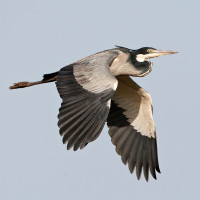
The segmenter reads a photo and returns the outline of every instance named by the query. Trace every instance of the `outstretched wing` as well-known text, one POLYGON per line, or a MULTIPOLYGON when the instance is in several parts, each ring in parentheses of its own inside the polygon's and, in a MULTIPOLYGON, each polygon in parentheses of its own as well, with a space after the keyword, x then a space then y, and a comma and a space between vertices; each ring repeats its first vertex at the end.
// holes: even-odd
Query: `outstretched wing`
POLYGON ((149 173, 149 169, 154 178, 156 179, 156 175, 155 170, 160 173, 157 151, 156 132, 152 114, 152 101, 150 95, 143 89, 138 85, 128 76, 118 76, 118 87, 115 93, 112 98, 111 108, 109 114, 107 121, 112 142, 116 147, 116 151, 121 157, 123 163, 128 164, 130 172, 133 173, 135 166, 136 168, 136 174, 138 179, 140 179, 142 168, 144 173, 145 178, 148 182, 149 173))
POLYGON ((63 142, 64 144, 68 142, 67 149, 70 149, 73 145, 76 151, 80 146, 81 149, 85 147, 88 143, 94 140, 98 137, 102 130, 106 121, 109 112, 111 100, 110 100, 116 90, 118 81, 115 78, 110 71, 109 66, 111 61, 117 56, 117 52, 111 51, 113 52, 107 51, 108 52, 103 52, 90 56, 75 63, 67 66, 61 69, 58 74, 56 83, 58 91, 63 101, 59 110, 58 119, 59 119, 58 124, 60 131, 61 136, 63 136, 63 142))

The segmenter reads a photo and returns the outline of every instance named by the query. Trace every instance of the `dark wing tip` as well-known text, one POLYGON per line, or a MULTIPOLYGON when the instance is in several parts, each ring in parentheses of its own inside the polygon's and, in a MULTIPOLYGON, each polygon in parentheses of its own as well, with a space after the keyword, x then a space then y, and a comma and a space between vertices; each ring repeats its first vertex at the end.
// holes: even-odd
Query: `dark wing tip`
POLYGON ((79 149, 79 146, 74 145, 73 150, 76 151, 79 149))
POLYGON ((137 163, 136 166, 136 175, 138 180, 140 180, 142 171, 142 163, 137 163))
POLYGON ((159 166, 157 166, 156 169, 157 172, 160 173, 161 173, 159 166))
POLYGON ((122 141, 123 138, 125 138, 125 130, 127 131, 128 130, 124 128, 126 127, 121 127, 121 130, 117 130, 119 131, 114 134, 111 133, 112 129, 110 129, 110 132, 113 138, 111 139, 116 139, 118 135, 118 139, 114 145, 116 146, 116 151, 121 157, 122 162, 126 165, 128 163, 129 170, 131 174, 135 171, 136 171, 136 175, 138 180, 140 180, 142 172, 143 170, 144 177, 147 182, 148 182, 149 178, 149 173, 151 173, 152 177, 157 180, 156 174, 156 170, 160 174, 160 170, 158 162, 157 151, 152 151, 153 147, 154 149, 157 148, 153 145, 156 145, 155 138, 150 138, 146 136, 141 135, 139 132, 134 131, 132 128, 132 132, 126 132, 130 135, 131 133, 131 137, 127 137, 123 147, 120 148, 122 141), (129 141, 131 145, 132 144, 133 145, 129 146, 129 141), (128 151, 128 155, 127 157, 127 153, 128 151))
POLYGON ((149 165, 145 160, 145 163, 143 165, 143 170, 144 176, 147 182, 148 182, 149 176, 149 165))
POLYGON ((156 181, 157 179, 155 169, 150 168, 150 172, 152 176, 156 181))
POLYGON ((73 147, 69 145, 69 142, 67 145, 67 150, 69 150, 73 147))

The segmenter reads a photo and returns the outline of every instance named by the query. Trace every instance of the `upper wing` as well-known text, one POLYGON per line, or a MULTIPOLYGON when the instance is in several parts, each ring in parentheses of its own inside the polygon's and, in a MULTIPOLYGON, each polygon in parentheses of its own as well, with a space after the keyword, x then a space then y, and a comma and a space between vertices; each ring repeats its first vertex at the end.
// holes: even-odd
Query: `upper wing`
POLYGON ((118 76, 118 87, 115 93, 112 98, 111 109, 107 121, 109 128, 109 133, 111 137, 112 142, 116 147, 116 152, 120 155, 124 164, 128 163, 130 172, 133 173, 134 167, 136 167, 136 172, 138 180, 140 178, 142 167, 143 169, 145 178, 148 182, 149 168, 153 177, 156 179, 156 175, 155 170, 160 173, 157 151, 156 132, 154 123, 152 115, 152 101, 150 95, 143 89, 138 85, 128 76, 118 76))
POLYGON ((110 71, 109 66, 110 62, 117 56, 117 52, 101 52, 101 53, 90 56, 75 63, 67 66, 61 69, 58 74, 56 83, 58 91, 63 101, 59 110, 58 119, 59 117, 58 125, 60 129, 60 133, 63 138, 63 143, 68 142, 67 149, 70 149, 73 145, 75 150, 85 147, 88 143, 94 140, 98 137, 102 130, 107 118, 109 112, 110 106, 110 100, 116 89, 118 81, 115 78, 110 71))

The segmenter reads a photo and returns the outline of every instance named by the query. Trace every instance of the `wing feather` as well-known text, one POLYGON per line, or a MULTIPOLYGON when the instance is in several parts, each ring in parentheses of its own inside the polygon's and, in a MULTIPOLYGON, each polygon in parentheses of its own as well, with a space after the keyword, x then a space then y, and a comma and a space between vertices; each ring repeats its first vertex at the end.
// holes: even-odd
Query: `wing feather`
POLYGON ((109 66, 110 62, 118 55, 117 51, 110 51, 97 54, 94 56, 90 56, 73 64, 67 66, 63 68, 58 72, 56 85, 59 93, 63 101, 59 110, 58 119, 58 125, 60 129, 60 135, 63 136, 63 144, 67 143, 67 150, 74 146, 74 150, 77 150, 78 148, 82 148, 90 142, 96 139, 99 135, 106 121, 109 112, 110 106, 110 100, 114 93, 116 89, 118 81, 115 78, 110 71, 109 66))
POLYGON ((111 138, 112 143, 116 146, 116 151, 121 157, 123 163, 128 164, 130 172, 133 173, 135 167, 136 169, 136 174, 138 179, 140 179, 141 173, 143 168, 144 175, 146 180, 148 181, 149 175, 149 170, 153 176, 156 180, 156 175, 155 171, 160 172, 158 160, 157 147, 155 127, 152 115, 152 101, 150 95, 138 85, 128 76, 117 76, 118 84, 118 88, 113 96, 109 115, 107 121, 111 138))

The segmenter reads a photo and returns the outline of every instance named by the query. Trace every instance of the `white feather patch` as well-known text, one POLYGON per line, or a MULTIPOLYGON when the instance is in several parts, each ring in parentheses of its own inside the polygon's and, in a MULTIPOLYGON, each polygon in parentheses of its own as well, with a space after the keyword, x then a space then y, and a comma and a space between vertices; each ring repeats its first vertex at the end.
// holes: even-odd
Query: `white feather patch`
POLYGON ((136 60, 139 62, 144 62, 146 57, 145 56, 144 54, 139 54, 136 56, 136 60))
POLYGON ((145 90, 140 87, 128 77, 123 76, 125 77, 122 77, 118 78, 118 87, 112 99, 113 100, 117 103, 117 105, 125 110, 123 114, 127 117, 128 121, 132 127, 143 135, 151 138, 151 137, 155 138, 156 137, 155 132, 155 125, 153 119, 151 105, 152 107, 152 101, 150 96, 145 90))
POLYGON ((155 127, 153 119, 151 105, 152 105, 152 101, 150 96, 146 91, 141 88, 140 89, 139 93, 141 94, 142 98, 140 104, 139 112, 137 118, 133 121, 130 119, 128 120, 135 129, 143 135, 150 137, 156 138, 155 137, 155 127))

